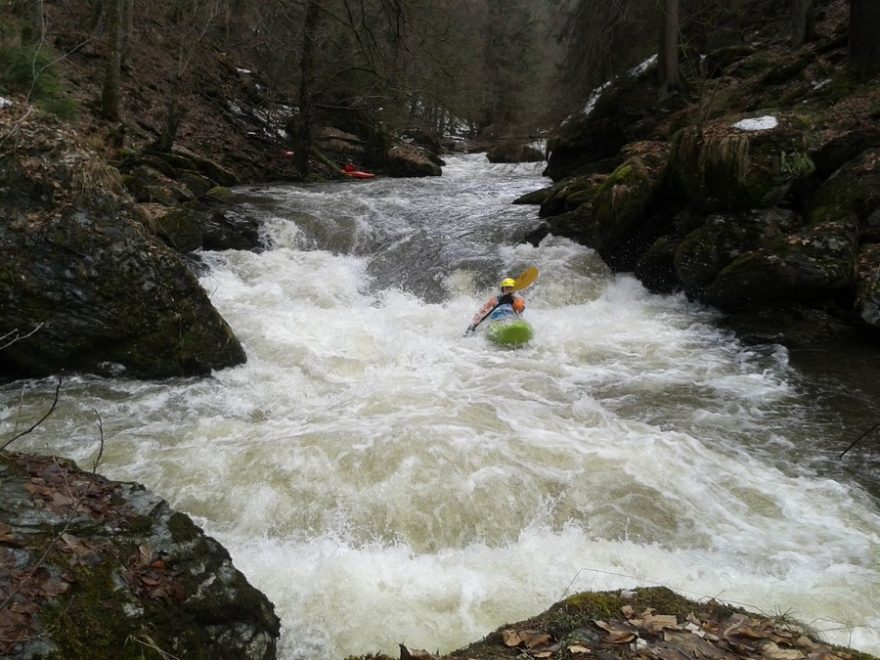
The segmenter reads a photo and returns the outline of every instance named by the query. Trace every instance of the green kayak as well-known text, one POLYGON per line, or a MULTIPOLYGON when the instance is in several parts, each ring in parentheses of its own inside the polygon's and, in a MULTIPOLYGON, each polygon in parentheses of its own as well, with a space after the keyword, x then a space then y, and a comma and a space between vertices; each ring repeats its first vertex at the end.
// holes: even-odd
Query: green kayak
POLYGON ((520 346, 529 342, 532 338, 533 334, 533 330, 529 323, 521 319, 500 319, 489 322, 486 332, 486 337, 491 341, 497 344, 507 346, 520 346))

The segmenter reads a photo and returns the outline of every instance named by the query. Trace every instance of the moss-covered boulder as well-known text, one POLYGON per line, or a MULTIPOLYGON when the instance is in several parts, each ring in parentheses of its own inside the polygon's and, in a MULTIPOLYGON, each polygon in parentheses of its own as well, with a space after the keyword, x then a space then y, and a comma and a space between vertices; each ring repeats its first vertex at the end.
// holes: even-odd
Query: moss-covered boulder
POLYGON ((681 130, 674 139, 670 168, 670 177, 682 197, 695 206, 706 212, 722 210, 742 210, 773 207, 783 200, 795 184, 812 174, 815 168, 809 154, 813 138, 796 118, 782 118, 775 127, 759 130, 743 130, 735 127, 736 122, 729 119, 712 122, 704 126, 694 126, 681 130))
POLYGON ((868 326, 876 331, 880 331, 880 242, 863 246, 857 258, 855 274, 856 295, 854 308, 860 319, 868 326))
POLYGON ((429 153, 414 145, 399 144, 392 147, 386 152, 382 166, 384 171, 388 176, 397 177, 411 177, 440 176, 442 172, 441 166, 435 162, 429 153))
POLYGON ((564 179, 556 183, 547 190, 540 204, 539 217, 550 217, 576 209, 579 205, 592 199, 601 186, 607 179, 607 175, 593 174, 594 175, 576 176, 564 179))
POLYGON ((574 114, 561 124, 547 145, 548 163, 543 174, 557 181, 567 177, 611 171, 620 164, 619 153, 626 144, 656 138, 666 116, 684 105, 684 99, 676 94, 658 102, 658 91, 653 81, 657 79, 651 66, 637 68, 595 89, 582 112, 574 114))
POLYGON ((0 614, 0 655, 24 658, 118 660, 158 657, 269 660, 274 659, 280 624, 271 604, 234 566, 227 551, 184 515, 138 484, 114 482, 81 470, 63 459, 0 452, 0 583, 8 587, 0 614))
MULTIPOLYGON (((812 659, 869 660, 871 656, 827 644, 816 638, 807 626, 788 616, 775 617, 754 613, 713 600, 697 602, 679 595, 663 586, 614 591, 577 593, 556 603, 543 613, 526 620, 503 625, 479 641, 445 655, 400 645, 400 660, 506 660, 514 658, 545 658, 552 659, 595 658, 603 660, 656 658, 681 660, 697 658, 764 658, 768 660, 795 660, 812 659)), ((386 655, 363 655, 348 660, 393 660, 386 655)))
POLYGON ((780 238, 795 225, 794 214, 790 211, 778 209, 760 209, 737 214, 719 213, 710 215, 702 226, 686 235, 674 250, 674 267, 677 278, 689 295, 700 297, 706 286, 713 282, 720 272, 736 258, 754 250, 774 239, 780 238))
POLYGON ((118 171, 105 163, 74 130, 43 120, 21 122, 0 146, 0 309, 0 336, 23 337, 0 353, 0 366, 18 376, 42 376, 63 370, 150 378, 202 374, 245 361, 244 351, 228 325, 211 305, 203 289, 177 253, 160 241, 147 227, 142 214, 124 188, 118 171))
POLYGON ((544 155, 541 151, 530 145, 515 141, 504 141, 489 148, 486 154, 487 160, 492 163, 525 163, 542 162, 545 160, 544 155))
POLYGON ((704 297, 706 301, 723 309, 734 309, 749 305, 784 301, 807 302, 815 303, 847 295, 853 284, 853 272, 858 246, 857 240, 858 234, 855 221, 846 221, 822 223, 782 238, 769 247, 749 252, 737 258, 724 268, 705 290, 704 297))
POLYGON ((642 142, 629 146, 625 162, 607 177, 593 178, 584 189, 568 196, 569 204, 573 198, 578 202, 575 211, 547 219, 547 227, 551 233, 571 238, 595 249, 613 269, 627 270, 633 267, 639 256, 658 236, 658 227, 648 212, 651 203, 662 188, 669 153, 666 143, 642 142))
POLYGON ((840 167, 819 187, 809 200, 810 209, 809 218, 811 222, 821 222, 855 215, 860 224, 867 225, 872 215, 880 206, 880 148, 871 148, 863 151, 840 167))

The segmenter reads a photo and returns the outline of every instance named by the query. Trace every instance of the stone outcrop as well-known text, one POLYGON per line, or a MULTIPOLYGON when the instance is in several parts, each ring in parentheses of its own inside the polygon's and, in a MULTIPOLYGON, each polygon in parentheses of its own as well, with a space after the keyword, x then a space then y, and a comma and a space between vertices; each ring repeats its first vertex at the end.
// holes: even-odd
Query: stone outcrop
POLYGON ((650 288, 659 292, 683 290, 692 298, 718 307, 744 323, 750 337, 762 335, 790 344, 813 341, 800 328, 808 324, 821 329, 820 340, 851 334, 853 327, 868 336, 880 337, 877 256, 880 243, 880 140, 875 109, 880 101, 880 83, 876 80, 852 89, 844 66, 830 67, 830 62, 845 62, 844 44, 833 30, 794 53, 778 46, 726 48, 704 59, 706 80, 699 99, 683 93, 660 104, 654 77, 641 71, 612 81, 595 92, 584 113, 568 119, 548 145, 550 152, 546 173, 556 181, 551 187, 520 198, 517 202, 539 204, 544 223, 528 238, 533 244, 549 233, 566 236, 595 249, 614 270, 633 271, 650 288), (778 323, 766 333, 754 332, 759 322, 778 323), (769 306, 792 311, 773 317, 764 313, 769 306), (829 76, 819 84, 804 72, 829 76), (760 107, 774 107, 773 113, 754 110, 760 107))
POLYGON ((18 657, 115 659, 125 657, 227 658, 245 660, 270 660, 274 658, 280 623, 271 603, 233 566, 228 552, 184 515, 138 484, 114 482, 81 470, 66 460, 0 452, 0 601, 0 655, 18 657))
MULTIPOLYGON (((662 587, 650 587, 614 591, 577 593, 556 603, 547 610, 527 620, 503 625, 480 640, 449 654, 432 653, 423 649, 411 649, 400 643, 399 660, 454 660, 460 658, 487 660, 514 658, 593 658, 608 660, 621 658, 682 660, 696 658, 717 659, 762 658, 766 660, 868 660, 871 656, 831 645, 815 638, 809 628, 788 616, 775 617, 757 614, 712 600, 697 603, 662 587)), ((386 655, 370 654, 348 660, 398 660, 386 655)))
POLYGON ((241 345, 176 251, 172 250, 150 230, 150 217, 137 205, 125 189, 122 176, 76 132, 43 117, 10 125, 0 117, 0 128, 8 136, 2 143, 3 158, 0 167, 0 328, 0 336, 23 337, 0 354, 5 371, 20 376, 43 376, 63 370, 152 378, 201 374, 243 362, 246 358, 241 345))

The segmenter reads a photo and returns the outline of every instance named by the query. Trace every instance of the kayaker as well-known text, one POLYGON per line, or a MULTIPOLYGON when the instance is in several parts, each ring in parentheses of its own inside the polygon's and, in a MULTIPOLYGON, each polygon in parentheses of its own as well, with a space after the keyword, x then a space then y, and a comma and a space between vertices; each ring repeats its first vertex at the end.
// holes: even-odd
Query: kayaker
POLYGON ((345 165, 343 168, 343 171, 348 172, 352 172, 356 171, 356 168, 352 161, 349 160, 345 165))
POLYGON ((506 278, 500 283, 501 295, 491 297, 479 310, 473 318, 472 323, 467 332, 473 332, 477 325, 487 318, 492 319, 502 318, 508 316, 521 315, 525 309, 525 302, 523 297, 514 291, 516 282, 513 278, 506 278))

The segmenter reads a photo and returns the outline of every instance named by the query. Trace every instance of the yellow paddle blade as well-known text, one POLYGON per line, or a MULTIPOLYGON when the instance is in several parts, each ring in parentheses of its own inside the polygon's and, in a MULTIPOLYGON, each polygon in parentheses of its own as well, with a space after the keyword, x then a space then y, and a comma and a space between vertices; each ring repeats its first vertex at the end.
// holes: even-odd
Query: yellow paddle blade
POLYGON ((516 279, 514 287, 515 291, 523 290, 532 284, 537 279, 539 272, 537 268, 533 266, 528 269, 521 274, 516 279))

